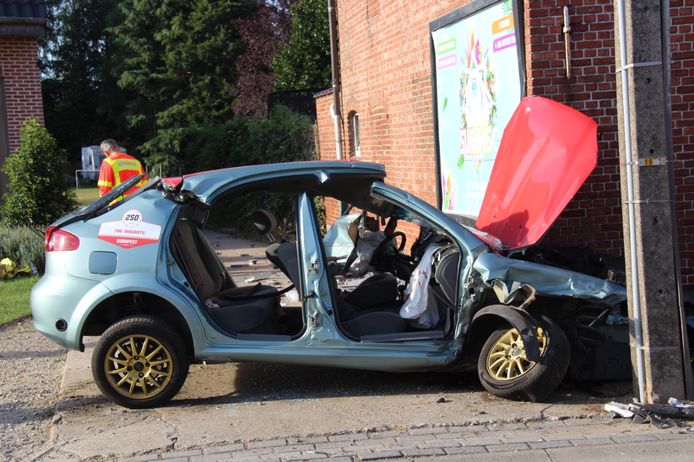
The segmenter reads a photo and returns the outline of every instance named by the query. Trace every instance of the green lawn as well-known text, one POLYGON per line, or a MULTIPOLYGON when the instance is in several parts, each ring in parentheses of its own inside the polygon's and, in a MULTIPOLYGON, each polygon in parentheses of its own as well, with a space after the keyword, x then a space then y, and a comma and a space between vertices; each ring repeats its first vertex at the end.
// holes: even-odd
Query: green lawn
POLYGON ((39 277, 17 277, 16 279, 4 280, 0 280, 0 325, 28 315, 30 314, 30 307, 29 303, 30 295, 30 290, 37 281, 39 277))
POLYGON ((77 188, 79 189, 74 189, 75 195, 80 206, 81 205, 85 205, 90 203, 98 198, 98 188, 77 188))

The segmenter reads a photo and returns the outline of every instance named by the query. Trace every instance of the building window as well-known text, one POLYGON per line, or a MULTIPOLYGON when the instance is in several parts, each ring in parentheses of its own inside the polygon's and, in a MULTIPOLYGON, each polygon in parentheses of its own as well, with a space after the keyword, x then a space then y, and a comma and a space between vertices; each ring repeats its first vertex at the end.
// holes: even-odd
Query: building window
POLYGON ((359 158, 361 154, 360 145, 359 118, 359 114, 354 111, 349 112, 348 121, 349 137, 350 147, 350 156, 359 158))

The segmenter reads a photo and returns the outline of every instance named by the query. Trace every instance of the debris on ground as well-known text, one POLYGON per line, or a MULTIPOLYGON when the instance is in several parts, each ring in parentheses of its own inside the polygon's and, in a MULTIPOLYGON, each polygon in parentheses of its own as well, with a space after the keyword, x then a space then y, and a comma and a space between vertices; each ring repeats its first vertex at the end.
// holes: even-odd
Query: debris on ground
POLYGON ((694 420, 694 403, 690 402, 684 402, 674 398, 670 398, 667 403, 633 403, 627 404, 612 402, 605 404, 604 409, 613 417, 631 418, 632 422, 640 424, 646 423, 650 423, 657 428, 662 429, 677 427, 683 428, 686 431, 694 431, 694 428, 682 421, 685 420, 694 420))

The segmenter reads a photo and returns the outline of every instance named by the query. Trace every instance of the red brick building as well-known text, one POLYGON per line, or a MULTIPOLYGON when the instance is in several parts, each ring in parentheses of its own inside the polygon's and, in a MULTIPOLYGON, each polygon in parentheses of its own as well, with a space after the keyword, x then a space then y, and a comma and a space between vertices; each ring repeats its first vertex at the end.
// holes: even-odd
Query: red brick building
MULTIPOLYGON (((437 204, 437 183, 435 118, 432 86, 431 23, 472 3, 468 0, 445 0, 433 2, 414 2, 402 0, 337 0, 343 147, 342 158, 358 155, 361 160, 386 164, 389 182, 412 192, 433 204, 437 204), (359 146, 354 146, 351 121, 358 114, 359 146)), ((599 165, 544 239, 543 244, 584 245, 598 251, 618 255, 623 252, 617 120, 614 23, 613 2, 605 0, 539 1, 519 0, 521 24, 517 21, 524 50, 525 91, 527 95, 540 95, 565 103, 592 117, 599 125, 599 165), (566 76, 563 8, 569 4, 571 77, 566 76)), ((670 0, 673 133, 676 202, 683 283, 692 287, 694 280, 694 3, 681 0, 670 0)), ((319 154, 324 159, 336 159, 335 135, 330 110, 334 95, 329 91, 316 95, 319 154)), ((328 218, 334 217, 339 211, 329 203, 328 218)))
MULTIPOLYGON (((46 22, 46 8, 42 0, 0 0, 0 164, 15 149, 19 146, 19 132, 25 119, 29 117, 36 117, 42 125, 44 120, 40 74, 38 63, 38 49, 37 40, 43 33, 46 22)), ((5 177, 0 173, 0 195, 5 191, 5 177)))

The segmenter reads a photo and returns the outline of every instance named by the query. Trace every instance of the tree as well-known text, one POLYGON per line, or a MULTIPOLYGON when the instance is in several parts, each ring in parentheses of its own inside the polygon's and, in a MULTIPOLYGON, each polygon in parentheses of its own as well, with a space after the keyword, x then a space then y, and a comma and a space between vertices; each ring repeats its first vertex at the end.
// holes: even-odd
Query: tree
POLYGON ((275 89, 282 90, 315 89, 329 87, 331 80, 329 30, 327 7, 327 0, 300 0, 291 6, 290 13, 291 21, 289 42, 281 48, 272 66, 276 76, 275 89))
POLYGON ((186 130, 191 127, 222 122, 233 116, 233 88, 237 77, 236 60, 245 47, 234 25, 236 19, 248 16, 256 8, 256 2, 251 0, 198 0, 194 2, 183 0, 127 0, 121 3, 123 22, 112 29, 123 51, 121 65, 117 68, 120 87, 133 95, 125 111, 130 128, 143 136, 139 149, 163 164, 167 164, 181 152, 181 143, 186 130))
POLYGON ((118 22, 117 0, 49 0, 49 29, 42 46, 41 61, 44 76, 43 85, 45 118, 47 127, 55 136, 61 146, 66 147, 75 162, 79 157, 79 147, 96 144, 106 137, 119 137, 123 134, 122 111, 124 95, 116 85, 112 70, 114 54, 112 38, 108 32, 109 26, 118 22))
POLYGON ((66 153, 58 147, 56 140, 45 128, 41 127, 36 119, 31 118, 26 120, 20 132, 20 147, 4 161, 3 168, 8 176, 8 190, 4 195, 5 202, 2 207, 3 222, 11 226, 46 226, 75 207, 74 197, 64 175, 68 168, 66 153))
POLYGON ((267 98, 272 91, 275 77, 272 67, 272 63, 281 45, 286 42, 289 34, 289 11, 288 0, 265 0, 251 16, 237 20, 235 25, 245 45, 245 51, 236 61, 238 78, 233 88, 235 114, 240 114, 261 117, 267 116, 267 98))

